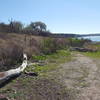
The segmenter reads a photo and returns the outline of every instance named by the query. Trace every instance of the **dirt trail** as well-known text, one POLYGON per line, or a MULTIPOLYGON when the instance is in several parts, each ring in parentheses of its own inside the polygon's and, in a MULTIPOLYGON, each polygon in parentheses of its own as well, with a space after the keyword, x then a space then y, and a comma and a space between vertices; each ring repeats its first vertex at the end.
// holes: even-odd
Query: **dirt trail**
POLYGON ((92 59, 81 54, 74 54, 74 55, 73 59, 74 58, 71 62, 67 62, 67 63, 61 65, 61 66, 55 73, 55 75, 56 73, 55 78, 59 80, 66 86, 68 87, 66 88, 73 89, 74 89, 78 91, 76 94, 77 94, 77 100, 100 100, 100 73, 99 69, 100 70, 99 66, 96 61, 92 59))
MULTIPOLYGON (((31 100, 31 98, 34 98, 34 100, 40 100, 41 97, 41 100, 100 100, 100 65, 100 61, 97 59, 93 59, 85 56, 79 53, 75 53, 75 52, 72 54, 73 58, 70 62, 67 62, 63 64, 59 65, 59 67, 56 67, 58 68, 47 73, 47 75, 45 75, 45 79, 43 75, 43 77, 38 77, 37 80, 34 80, 33 77, 25 76, 20 76, 15 83, 11 83, 10 85, 9 83, 7 92, 4 94, 7 95, 9 97, 8 95, 16 95, 16 93, 12 90, 11 89, 18 91, 18 96, 16 96, 16 100, 20 100, 21 98, 27 100, 31 100), (9 88, 11 92, 12 91, 11 94, 8 93, 10 93, 9 90, 8 92, 9 88), (11 87, 10 89, 9 86, 11 87), (24 77, 24 81, 23 79, 24 77), (20 91, 19 90, 20 87, 20 91), (20 96, 19 94, 20 93, 20 96)), ((6 89, 7 89, 7 87, 3 87, 6 89)))
POLYGON ((85 87, 81 90, 81 89, 80 87, 81 92, 79 96, 80 100, 100 100, 100 80, 99 76, 100 74, 98 73, 99 69, 99 67, 97 63, 93 60, 87 57, 83 56, 80 57, 80 55, 78 55, 77 58, 78 61, 80 61, 80 63, 84 65, 85 68, 89 68, 88 69, 89 74, 88 75, 85 79, 86 82, 89 83, 89 86, 85 87))

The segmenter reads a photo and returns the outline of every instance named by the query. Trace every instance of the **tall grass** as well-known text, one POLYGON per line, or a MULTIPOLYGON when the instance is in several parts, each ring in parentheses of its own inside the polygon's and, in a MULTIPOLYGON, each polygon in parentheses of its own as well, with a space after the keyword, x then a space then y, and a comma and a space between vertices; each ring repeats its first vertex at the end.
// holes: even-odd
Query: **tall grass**
POLYGON ((62 50, 63 49, 68 50, 66 49, 70 46, 73 46, 74 43, 74 46, 78 46, 78 45, 83 43, 83 39, 82 41, 80 40, 74 39, 58 38, 45 37, 29 35, 25 34, 17 34, 11 33, 3 34, 5 33, 0 33, 0 70, 7 70, 13 68, 14 66, 22 61, 22 56, 23 52, 27 53, 28 57, 28 59, 32 59, 30 60, 35 61, 38 59, 43 59, 46 57, 43 58, 43 55, 49 55, 47 54, 51 55, 58 52, 58 50, 62 50), (38 57, 36 56, 39 55, 38 57))

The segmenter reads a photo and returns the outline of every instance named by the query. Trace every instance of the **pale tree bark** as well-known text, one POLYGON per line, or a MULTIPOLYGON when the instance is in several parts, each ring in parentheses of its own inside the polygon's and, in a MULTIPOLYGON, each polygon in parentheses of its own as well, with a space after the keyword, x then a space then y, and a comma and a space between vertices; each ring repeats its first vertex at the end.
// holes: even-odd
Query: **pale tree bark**
POLYGON ((3 80, 8 79, 13 76, 16 75, 17 75, 24 71, 24 70, 27 66, 27 56, 28 55, 24 54, 23 55, 24 61, 23 59, 22 65, 15 69, 12 69, 4 72, 0 72, 0 81, 3 80))

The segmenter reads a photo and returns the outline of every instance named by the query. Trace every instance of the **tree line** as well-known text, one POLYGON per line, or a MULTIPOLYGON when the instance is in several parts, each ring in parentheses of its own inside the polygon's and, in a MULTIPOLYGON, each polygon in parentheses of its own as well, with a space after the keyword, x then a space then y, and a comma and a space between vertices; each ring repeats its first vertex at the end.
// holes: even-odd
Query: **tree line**
POLYGON ((11 21, 13 20, 9 21, 9 23, 7 24, 3 22, 0 23, 0 32, 9 33, 21 33, 32 34, 36 35, 49 36, 51 34, 47 29, 47 25, 43 22, 39 21, 35 22, 31 22, 29 25, 25 26, 24 25, 22 22, 18 21, 11 21))

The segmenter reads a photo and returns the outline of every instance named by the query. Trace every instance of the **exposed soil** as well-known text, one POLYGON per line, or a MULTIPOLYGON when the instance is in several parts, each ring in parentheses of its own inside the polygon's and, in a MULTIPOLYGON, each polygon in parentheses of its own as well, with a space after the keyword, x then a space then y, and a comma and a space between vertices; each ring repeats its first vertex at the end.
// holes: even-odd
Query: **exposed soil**
MULTIPOLYGON (((12 93, 15 94, 15 98, 10 100, 100 100, 100 62, 99 60, 90 58, 83 55, 79 53, 75 53, 74 52, 72 61, 59 65, 58 69, 48 72, 48 75, 44 77, 36 77, 38 78, 34 80, 34 78, 32 77, 21 75, 17 80, 16 78, 16 82, 12 84, 9 84, 6 88, 10 88, 8 90, 4 90, 2 95, 6 95, 8 98, 12 93), (22 79, 25 81, 22 82, 22 79), (17 95, 16 92, 16 91, 18 91, 17 95), (27 79, 25 80, 23 79, 27 79)), ((10 97, 12 98, 11 95, 10 97)), ((5 89, 5 87, 3 88, 5 89)))
MULTIPOLYGON (((100 61, 96 59, 93 59, 77 53, 78 54, 74 54, 74 57, 73 61, 72 61, 68 63, 62 64, 60 68, 56 71, 55 70, 56 75, 54 75, 56 80, 57 79, 61 81, 59 82, 61 82, 66 86, 71 89, 77 90, 76 91, 76 93, 75 93, 77 97, 76 96, 77 100, 100 100, 100 69, 99 64, 100 66, 100 61)), ((54 72, 51 72, 51 74, 54 74, 54 72)))

